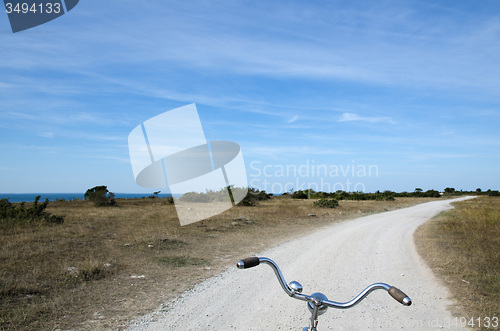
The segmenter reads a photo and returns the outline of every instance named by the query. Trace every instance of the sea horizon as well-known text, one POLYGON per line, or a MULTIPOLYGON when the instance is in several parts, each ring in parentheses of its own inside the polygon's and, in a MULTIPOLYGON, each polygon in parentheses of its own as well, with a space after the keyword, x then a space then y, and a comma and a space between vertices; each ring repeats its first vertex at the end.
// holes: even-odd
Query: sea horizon
MULTIPOLYGON (((0 199, 7 199, 11 202, 33 202, 37 196, 41 196, 40 201, 45 201, 46 198, 50 201, 65 200, 65 201, 76 200, 84 200, 84 193, 0 193, 0 199)), ((152 193, 114 193, 116 199, 125 199, 142 198, 146 198, 152 195, 152 193)), ((157 198, 165 198, 173 196, 168 193, 160 193, 157 198)))

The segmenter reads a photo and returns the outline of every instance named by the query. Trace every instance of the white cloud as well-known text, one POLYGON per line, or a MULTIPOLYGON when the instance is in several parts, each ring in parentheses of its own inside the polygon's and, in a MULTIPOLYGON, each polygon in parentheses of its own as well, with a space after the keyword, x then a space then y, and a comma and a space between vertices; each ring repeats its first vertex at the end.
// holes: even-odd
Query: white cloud
POLYGON ((353 154, 353 152, 340 149, 326 148, 321 147, 301 146, 261 146, 257 147, 245 147, 244 150, 245 155, 248 155, 256 157, 269 157, 275 159, 279 158, 288 159, 292 158, 298 155, 310 157, 312 156, 325 155, 331 156, 340 155, 349 155, 353 154))
POLYGON ((52 132, 43 132, 39 134, 40 137, 52 139, 54 137, 54 133, 52 132))
POLYGON ((431 160, 448 159, 468 159, 478 156, 474 154, 447 153, 422 153, 416 152, 411 154, 407 156, 412 160, 417 161, 427 161, 431 160))
POLYGON ((338 120, 338 122, 344 122, 357 121, 375 123, 383 123, 396 124, 396 123, 392 118, 388 117, 371 117, 361 116, 357 114, 353 113, 347 113, 347 112, 342 114, 342 115, 338 120))
POLYGON ((286 122, 290 124, 293 123, 298 120, 299 116, 297 115, 295 115, 286 122))

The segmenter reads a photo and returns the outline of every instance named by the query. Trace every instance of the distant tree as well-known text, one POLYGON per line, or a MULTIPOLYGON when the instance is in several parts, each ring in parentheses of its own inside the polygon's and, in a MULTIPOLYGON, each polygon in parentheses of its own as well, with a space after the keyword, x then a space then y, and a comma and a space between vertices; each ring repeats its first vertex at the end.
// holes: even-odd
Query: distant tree
POLYGON ((500 196, 500 192, 497 190, 493 190, 489 192, 488 195, 491 196, 500 196))
POLYGON ((429 190, 428 190, 425 192, 423 194, 424 197, 439 197, 441 196, 439 192, 436 190, 431 190, 433 189, 429 190))
POLYGON ((420 197, 424 196, 423 191, 423 189, 421 188, 415 188, 414 192, 413 192, 412 196, 416 197, 420 197))
POLYGON ((156 198, 160 197, 158 196, 161 191, 155 191, 157 192, 152 192, 154 193, 147 198, 156 198))
POLYGON ((299 190, 294 192, 293 191, 292 198, 297 199, 307 199, 309 198, 308 191, 299 190))
POLYGON ((107 186, 95 186, 94 188, 88 189, 84 195, 85 200, 88 200, 92 202, 97 206, 116 206, 116 201, 114 198, 114 193, 108 191, 107 186))
POLYGON ((447 187, 446 189, 445 187, 444 193, 448 195, 451 195, 455 193, 455 189, 453 188, 447 187))
POLYGON ((477 188, 476 191, 476 193, 481 194, 479 193, 483 193, 482 192, 481 188, 477 188))

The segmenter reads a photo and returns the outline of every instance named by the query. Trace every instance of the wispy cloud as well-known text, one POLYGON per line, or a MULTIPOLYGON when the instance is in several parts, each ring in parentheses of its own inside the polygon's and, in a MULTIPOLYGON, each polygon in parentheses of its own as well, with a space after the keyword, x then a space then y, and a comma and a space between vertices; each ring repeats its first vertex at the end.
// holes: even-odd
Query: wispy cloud
POLYGON ((343 113, 339 119, 338 118, 338 122, 347 122, 356 121, 374 123, 383 123, 396 124, 396 123, 392 118, 388 117, 375 117, 361 116, 355 113, 343 113))
POLYGON ((7 89, 13 87, 12 84, 4 83, 5 82, 0 82, 0 88, 3 89, 7 89))
POLYGON ((301 156, 301 157, 305 155, 310 157, 315 156, 327 155, 332 157, 336 155, 349 155, 353 154, 353 152, 342 149, 327 148, 306 146, 255 146, 253 147, 247 147, 244 151, 245 155, 250 155, 256 157, 266 157, 273 159, 292 159, 297 156, 301 156))
POLYGON ((0 148, 5 152, 9 151, 12 152, 17 152, 20 154, 27 152, 25 151, 36 152, 43 152, 49 154, 58 154, 65 149, 64 147, 51 145, 49 146, 37 144, 30 144, 10 143, 4 143, 0 144, 0 148))
POLYGON ((38 135, 43 138, 47 138, 51 139, 54 138, 54 132, 43 132, 38 135))
POLYGON ((290 124, 293 123, 298 120, 299 116, 297 115, 295 115, 286 122, 290 124))
MULTIPOLYGON (((296 77, 310 79, 350 81, 373 84, 448 88, 458 86, 499 91, 497 78, 500 74, 497 64, 500 46, 491 42, 500 36, 500 25, 498 19, 490 19, 480 23, 462 27, 461 21, 433 22, 423 17, 411 5, 371 6, 370 15, 350 7, 325 10, 323 6, 307 5, 307 16, 315 18, 314 24, 303 24, 304 10, 301 6, 289 7, 278 3, 259 6, 209 4, 200 2, 188 10, 182 3, 167 8, 162 4, 152 4, 137 9, 132 22, 126 5, 115 8, 117 20, 111 25, 95 24, 99 17, 94 17, 88 29, 77 31, 73 42, 54 49, 50 39, 43 37, 35 43, 32 37, 18 37, 17 46, 6 50, 7 57, 0 67, 36 68, 41 65, 55 70, 69 55, 73 60, 64 70, 71 72, 105 71, 108 67, 127 65, 147 67, 151 65, 158 74, 167 74, 172 65, 218 73, 278 77, 296 77), (113 44, 102 54, 102 44, 113 44), (296 28, 297 24, 304 28, 299 34, 296 28), (242 18, 240 12, 247 12, 249 17, 242 18), (130 48, 130 40, 134 40, 134 47, 130 48), (263 26, 270 28, 263 34, 263 26), (486 47, 488 52, 477 52, 486 47), (101 34, 105 27, 107 34, 101 34), (31 50, 27 55, 25 49, 31 50)), ((444 9, 434 9, 448 14, 444 9)))
POLYGON ((461 153, 427 153, 415 152, 417 153, 412 153, 408 155, 409 158, 416 161, 440 160, 453 159, 469 159, 474 157, 478 155, 473 154, 461 153))

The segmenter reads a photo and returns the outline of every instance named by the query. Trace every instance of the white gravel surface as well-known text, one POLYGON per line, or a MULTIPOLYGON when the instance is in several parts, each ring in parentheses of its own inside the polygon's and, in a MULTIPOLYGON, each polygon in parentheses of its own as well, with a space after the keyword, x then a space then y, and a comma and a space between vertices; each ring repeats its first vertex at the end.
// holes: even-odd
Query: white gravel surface
MULTIPOLYGON (((442 329, 456 330, 455 318, 446 307, 451 304, 448 291, 438 281, 417 253, 413 240, 413 234, 416 228, 441 211, 451 208, 448 200, 425 203, 412 207, 359 218, 325 227, 314 233, 278 246, 256 255, 268 257, 278 263, 287 282, 298 280, 304 287, 303 293, 323 292, 330 300, 345 302, 350 300, 369 284, 376 282, 384 282, 400 288, 412 298, 414 304, 407 308, 394 300, 384 291, 378 290, 369 295, 363 302, 351 309, 341 310, 331 308, 319 318, 319 330, 352 330, 399 330, 403 329, 424 330, 442 329)), ((157 312, 147 315, 131 324, 128 330, 300 330, 307 325, 310 314, 304 302, 288 297, 279 285, 272 269, 265 264, 251 269, 240 270, 235 267, 198 285, 175 300, 166 304, 157 312)))

